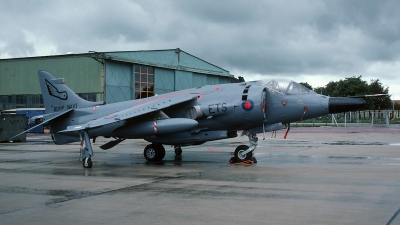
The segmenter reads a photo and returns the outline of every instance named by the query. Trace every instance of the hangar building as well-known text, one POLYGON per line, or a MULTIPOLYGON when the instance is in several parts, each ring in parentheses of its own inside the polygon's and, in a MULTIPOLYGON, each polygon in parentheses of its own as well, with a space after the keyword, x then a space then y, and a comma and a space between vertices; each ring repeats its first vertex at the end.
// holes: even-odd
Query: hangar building
POLYGON ((0 110, 19 108, 37 108, 44 107, 37 75, 37 70, 44 70, 48 71, 57 77, 66 79, 66 83, 72 90, 85 99, 92 101, 105 101, 111 103, 147 97, 188 88, 214 84, 237 82, 238 80, 226 70, 205 61, 177 48, 177 49, 141 51, 105 52, 92 52, 81 54, 73 54, 37 57, 0 59, 0 110))

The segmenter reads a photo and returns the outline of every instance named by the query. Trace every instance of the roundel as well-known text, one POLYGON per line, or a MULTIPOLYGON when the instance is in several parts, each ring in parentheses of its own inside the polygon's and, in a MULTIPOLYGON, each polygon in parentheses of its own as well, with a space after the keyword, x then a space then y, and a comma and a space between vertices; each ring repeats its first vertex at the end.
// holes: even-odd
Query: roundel
POLYGON ((254 107, 254 102, 251 100, 245 100, 247 101, 243 101, 242 104, 242 109, 246 111, 251 111, 254 107))

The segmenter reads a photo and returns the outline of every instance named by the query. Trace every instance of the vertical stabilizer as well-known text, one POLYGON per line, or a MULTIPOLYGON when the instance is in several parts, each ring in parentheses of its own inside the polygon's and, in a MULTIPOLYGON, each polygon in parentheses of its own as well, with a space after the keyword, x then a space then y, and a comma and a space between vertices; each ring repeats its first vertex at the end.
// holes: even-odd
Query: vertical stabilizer
POLYGON ((103 104, 103 102, 92 102, 85 100, 81 98, 69 88, 65 84, 65 80, 62 78, 56 78, 50 72, 40 70, 38 73, 39 80, 46 112, 47 113, 61 112, 70 109, 90 107, 98 105, 103 104))

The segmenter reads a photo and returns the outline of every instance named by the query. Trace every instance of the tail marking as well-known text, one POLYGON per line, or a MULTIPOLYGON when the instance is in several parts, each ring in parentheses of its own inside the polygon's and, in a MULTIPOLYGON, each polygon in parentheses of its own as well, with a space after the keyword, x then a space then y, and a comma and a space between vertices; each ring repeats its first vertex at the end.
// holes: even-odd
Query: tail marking
POLYGON ((49 94, 50 95, 54 97, 58 98, 62 100, 66 100, 68 99, 68 95, 66 91, 61 91, 61 92, 52 84, 46 79, 45 80, 46 84, 49 94))

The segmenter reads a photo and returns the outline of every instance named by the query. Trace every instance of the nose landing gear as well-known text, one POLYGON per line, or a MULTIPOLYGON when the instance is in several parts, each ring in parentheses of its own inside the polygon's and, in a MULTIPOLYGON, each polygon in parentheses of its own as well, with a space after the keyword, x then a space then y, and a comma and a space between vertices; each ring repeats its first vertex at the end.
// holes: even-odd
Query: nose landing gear
POLYGON ((253 157, 253 152, 256 148, 258 144, 258 137, 256 136, 257 135, 252 133, 248 130, 244 130, 241 135, 242 136, 246 135, 249 139, 250 145, 250 147, 246 145, 241 145, 236 148, 234 154, 235 161, 242 162, 246 160, 251 160, 255 157, 253 157))

